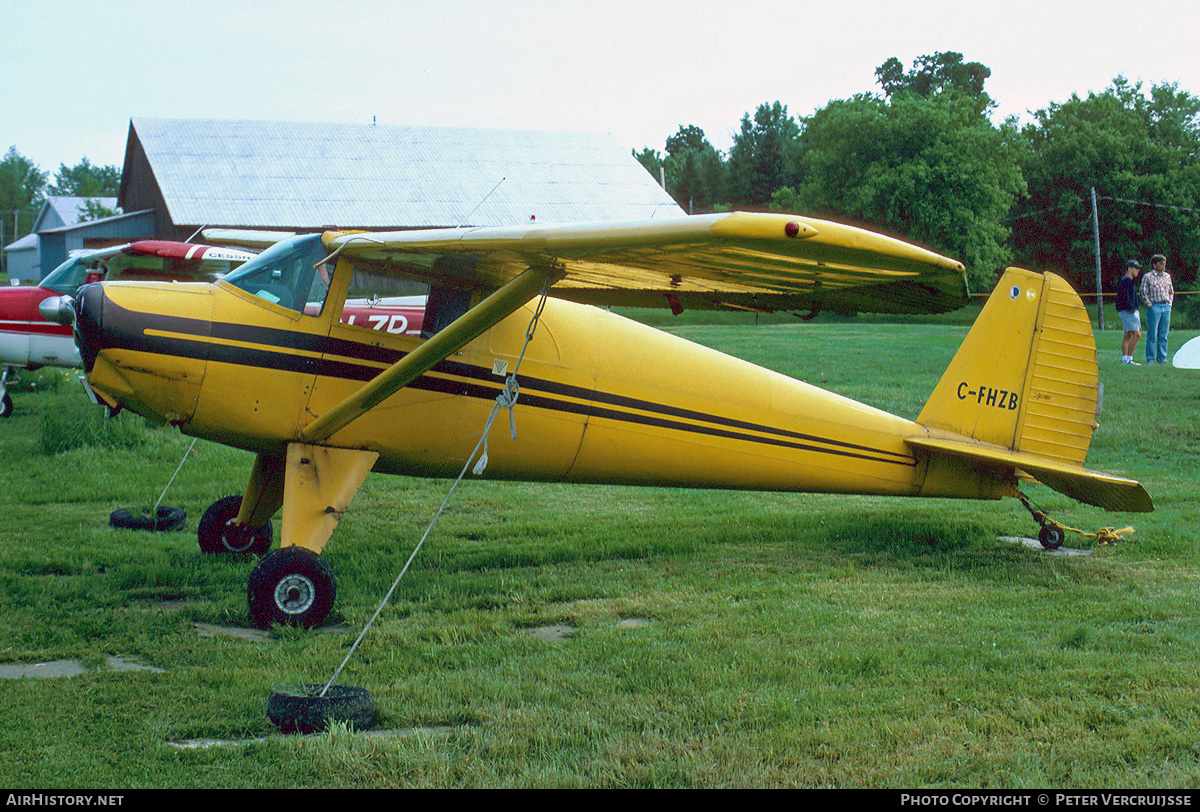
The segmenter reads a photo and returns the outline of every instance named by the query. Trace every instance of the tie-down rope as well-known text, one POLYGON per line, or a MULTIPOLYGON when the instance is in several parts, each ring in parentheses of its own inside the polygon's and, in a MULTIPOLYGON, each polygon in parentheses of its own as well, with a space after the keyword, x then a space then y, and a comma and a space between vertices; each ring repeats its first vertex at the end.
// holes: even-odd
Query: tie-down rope
POLYGON ((523 347, 511 374, 507 376, 504 388, 494 403, 484 426, 480 440, 472 451, 433 518, 388 591, 339 666, 318 695, 323 698, 340 674, 373 624, 388 602, 439 519, 475 456, 482 447, 483 452, 472 470, 478 476, 487 466, 487 436, 500 408, 509 408, 511 437, 516 440, 515 416, 512 411, 520 391, 516 376, 528 347, 532 340, 545 305, 550 283, 548 279, 543 285, 539 300, 527 330, 523 347))

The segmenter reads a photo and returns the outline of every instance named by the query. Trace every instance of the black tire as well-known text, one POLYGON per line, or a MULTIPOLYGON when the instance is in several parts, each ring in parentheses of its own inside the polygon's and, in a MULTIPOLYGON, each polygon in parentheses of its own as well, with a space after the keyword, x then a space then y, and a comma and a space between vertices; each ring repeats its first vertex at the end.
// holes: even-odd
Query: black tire
POLYGON ((9 418, 13 415, 14 407, 11 396, 6 393, 0 401, 0 418, 9 418))
POLYGON ((1056 525, 1047 524, 1042 526, 1039 532, 1038 539, 1042 546, 1048 550, 1054 550, 1060 548, 1063 544, 1065 540, 1065 533, 1061 528, 1056 525))
POLYGON ((272 526, 269 521, 255 528, 243 527, 235 523, 242 501, 241 496, 229 496, 216 501, 205 511, 199 524, 197 534, 201 552, 212 554, 247 553, 262 555, 270 548, 272 537, 272 526))
POLYGON ((357 730, 369 729, 374 720, 375 713, 373 699, 369 692, 358 686, 331 685, 323 698, 320 694, 324 685, 301 685, 274 690, 268 699, 266 710, 268 718, 284 733, 310 733, 319 732, 327 728, 330 722, 341 722, 357 730))
POLYGON ((320 555, 304 548, 293 546, 277 550, 264 557, 250 575, 247 588, 248 605, 252 621, 258 626, 266 628, 273 624, 297 626, 308 628, 320 625, 332 608, 336 594, 336 581, 332 569, 320 555))
POLYGON ((117 528, 156 531, 172 531, 182 529, 186 523, 186 512, 182 508, 161 506, 154 510, 154 515, 151 515, 152 508, 148 506, 143 507, 120 509, 113 511, 110 515, 110 525, 117 528))

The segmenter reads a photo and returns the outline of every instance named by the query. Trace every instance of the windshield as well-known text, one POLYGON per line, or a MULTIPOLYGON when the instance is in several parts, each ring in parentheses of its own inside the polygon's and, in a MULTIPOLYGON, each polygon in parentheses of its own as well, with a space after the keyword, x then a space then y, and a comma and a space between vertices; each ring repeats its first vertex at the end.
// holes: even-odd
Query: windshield
POLYGON ((107 261, 111 259, 114 253, 119 253, 120 248, 90 252, 72 257, 59 266, 41 281, 40 286, 62 295, 72 294, 84 283, 88 271, 94 269, 103 274, 107 273, 107 261))
POLYGON ((322 264, 328 253, 321 240, 320 234, 290 238, 274 245, 225 278, 225 281, 255 296, 277 305, 311 315, 319 314, 328 290, 331 263, 322 264))

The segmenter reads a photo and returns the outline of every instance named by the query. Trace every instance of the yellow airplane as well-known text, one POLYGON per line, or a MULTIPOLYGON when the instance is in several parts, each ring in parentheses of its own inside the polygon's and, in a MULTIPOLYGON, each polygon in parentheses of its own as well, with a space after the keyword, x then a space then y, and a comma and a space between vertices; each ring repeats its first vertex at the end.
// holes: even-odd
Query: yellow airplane
MULTIPOLYGON (((1082 502, 1117 511, 1152 511, 1150 496, 1137 482, 1082 468, 1097 416, 1098 369, 1091 325, 1079 297, 1059 276, 1008 269, 916 421, 904 419, 617 316, 595 305, 860 312, 936 312, 960 307, 967 299, 963 265, 910 244, 841 224, 789 215, 731 213, 644 221, 305 235, 283 240, 215 284, 101 283, 84 287, 70 309, 91 389, 98 401, 179 426, 184 432, 256 453, 245 494, 214 502, 198 528, 202 550, 266 552, 271 543, 270 518, 282 507, 281 548, 264 557, 249 578, 248 601, 253 622, 319 625, 334 604, 335 578, 320 554, 368 471, 439 477, 456 475, 474 455, 485 420, 499 398, 520 432, 498 431, 488 442, 484 475, 495 479, 979 499, 1022 498, 1017 482, 1031 478, 1082 502), (421 334, 389 333, 341 318, 346 302, 384 302, 416 281, 428 295, 421 334)), ((1063 527, 1031 508, 1047 548, 1062 544, 1063 527)))

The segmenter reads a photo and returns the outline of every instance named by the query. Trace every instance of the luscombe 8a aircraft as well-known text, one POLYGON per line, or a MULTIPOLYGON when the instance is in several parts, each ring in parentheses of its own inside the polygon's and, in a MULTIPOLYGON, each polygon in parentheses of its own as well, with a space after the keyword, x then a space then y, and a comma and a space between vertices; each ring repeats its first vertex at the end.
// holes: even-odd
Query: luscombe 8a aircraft
MULTIPOLYGON (((898 240, 848 226, 790 215, 730 213, 645 221, 306 235, 280 242, 213 284, 102 283, 83 287, 71 311, 91 390, 101 402, 179 426, 184 432, 256 453, 245 494, 214 502, 199 525, 201 549, 265 552, 271 543, 270 518, 282 508, 281 548, 263 557, 251 575, 247 598, 254 622, 312 626, 324 620, 334 601, 335 577, 320 554, 368 471, 453 478, 475 452, 485 420, 519 362, 519 393, 512 409, 518 436, 496 430, 488 441, 485 477, 514 480, 978 499, 1021 498, 1017 482, 1031 478, 1082 502, 1117 511, 1150 511, 1151 498, 1137 482, 1082 468, 1097 417, 1098 369, 1091 325, 1078 295, 1058 276, 1008 269, 916 421, 898 417, 620 317, 597 306, 913 313, 948 311, 968 301, 962 264, 898 240), (413 292, 404 283, 423 285, 428 297, 421 335, 391 334, 342 320, 345 302, 413 292)), ((1035 511, 1045 546, 1062 544, 1063 527, 1035 511)))

